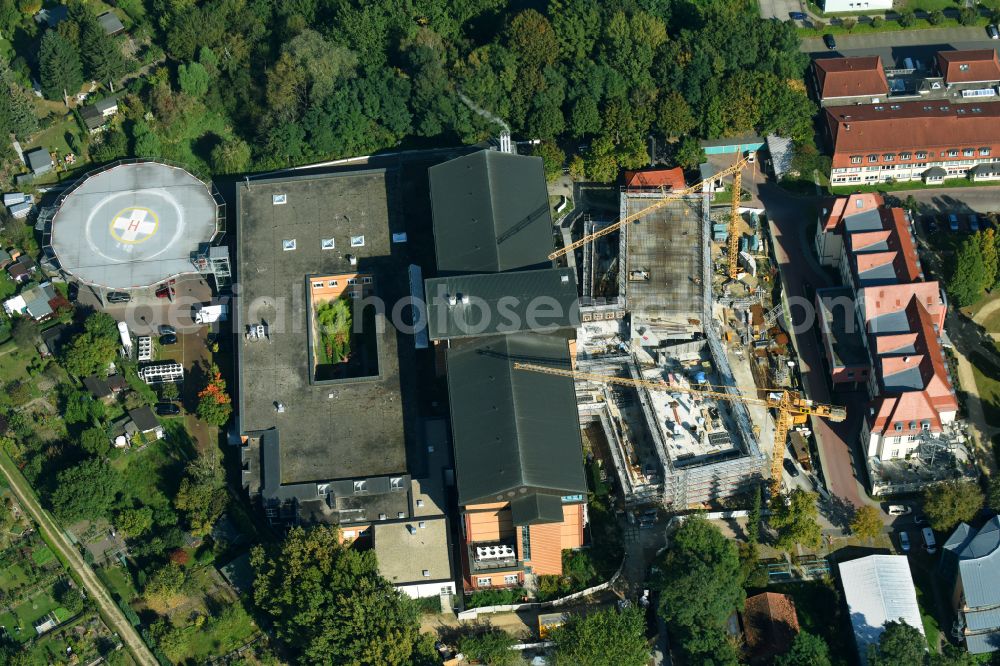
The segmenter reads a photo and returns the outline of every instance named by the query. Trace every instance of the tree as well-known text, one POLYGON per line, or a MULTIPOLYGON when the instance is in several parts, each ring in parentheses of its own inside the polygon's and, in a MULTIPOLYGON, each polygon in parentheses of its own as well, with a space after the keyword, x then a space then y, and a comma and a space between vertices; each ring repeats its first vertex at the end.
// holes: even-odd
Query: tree
POLYGON ((223 474, 220 466, 205 455, 193 461, 186 467, 186 476, 182 480, 174 500, 175 507, 184 513, 194 535, 201 536, 208 534, 227 506, 229 498, 224 486, 223 474))
POLYGON ((671 546, 660 563, 661 574, 655 584, 661 589, 660 613, 678 637, 682 648, 692 663, 706 663, 706 657, 730 654, 726 650, 725 625, 732 612, 741 607, 745 598, 743 587, 744 576, 735 544, 725 538, 718 529, 701 516, 696 515, 688 518, 674 536, 671 546))
POLYGON ((186 581, 186 574, 183 567, 173 562, 168 562, 151 576, 143 592, 146 599, 153 599, 161 602, 166 602, 178 594, 182 589, 186 581))
POLYGON ((75 587, 71 586, 67 580, 62 580, 54 586, 54 597, 57 603, 68 611, 71 615, 75 615, 81 612, 84 606, 84 601, 79 592, 75 587))
POLYGON ((556 644, 557 664, 572 664, 578 666, 643 666, 648 662, 650 654, 645 637, 645 625, 644 612, 633 607, 622 610, 608 609, 588 614, 571 616, 567 623, 553 631, 552 639, 556 644))
POLYGON ((0 131, 5 135, 12 133, 20 140, 26 140, 30 134, 37 130, 38 122, 34 112, 34 106, 29 93, 15 81, 11 72, 6 66, 0 66, 0 111, 0 131))
POLYGON ((977 233, 976 237, 980 245, 983 260, 984 274, 983 281, 986 289, 994 286, 1000 276, 1000 257, 998 257, 998 238, 993 227, 989 227, 984 230, 977 233))
POLYGON ((245 172, 249 168, 251 160, 251 150, 249 145, 240 138, 235 137, 224 141, 212 148, 211 157, 211 165, 214 172, 218 174, 228 174, 245 172))
POLYGON ((33 348, 37 344, 39 329, 38 325, 34 320, 22 317, 14 318, 12 330, 12 336, 14 341, 21 350, 25 350, 33 348))
POLYGON ((829 648, 822 638, 805 631, 800 631, 795 637, 788 653, 778 656, 776 660, 776 666, 832 666, 829 654, 829 648))
POLYGON ((775 497, 772 506, 770 525, 778 530, 777 546, 786 550, 791 550, 797 544, 812 548, 820 546, 822 534, 820 526, 817 521, 818 511, 816 503, 817 494, 804 491, 797 487, 785 496, 780 495, 775 497))
POLYGON ((693 130, 698 125, 690 106, 681 94, 676 91, 669 91, 660 101, 657 107, 657 129, 666 137, 670 138, 684 136, 693 130))
POLYGON ((79 47, 85 72, 89 78, 106 83, 113 89, 115 81, 125 73, 125 63, 119 40, 108 36, 98 20, 93 9, 85 3, 78 3, 73 6, 72 13, 79 26, 79 47))
POLYGON ((579 155, 573 155, 569 162, 569 176, 575 181, 581 181, 586 178, 585 163, 583 158, 579 155))
POLYGON ((762 505, 761 487, 755 485, 752 490, 750 499, 751 503, 748 510, 747 523, 747 539, 749 543, 758 544, 759 540, 762 505))
POLYGON ((110 452, 111 446, 110 440, 107 433, 102 428, 92 427, 84 431, 80 437, 80 447, 92 455, 98 457, 106 456, 110 452))
POLYGON ((178 66, 178 83, 181 91, 197 99, 204 97, 208 90, 211 77, 205 67, 199 61, 187 64, 182 64, 178 66))
POLYGON ((544 172, 548 181, 554 181, 562 175, 562 169, 565 162, 565 153, 553 142, 545 141, 534 147, 533 154, 542 157, 544 172))
POLYGON ((1000 474, 995 474, 989 477, 988 484, 987 501, 989 508, 995 512, 1000 513, 1000 474))
POLYGON ((56 478, 55 488, 51 494, 51 506, 56 515, 63 523, 71 523, 85 518, 92 520, 108 516, 123 486, 123 480, 119 471, 99 459, 89 459, 79 464, 59 472, 56 478))
POLYGON ((119 342, 118 337, 86 330, 75 337, 63 348, 62 361, 65 369, 72 374, 82 377, 106 370, 118 352, 119 342))
POLYGON ((924 491, 924 510, 932 528, 938 531, 948 531, 960 522, 970 521, 982 507, 984 502, 984 495, 976 482, 955 480, 931 486, 924 491))
POLYGON ((867 539, 875 539, 882 531, 883 525, 881 520, 879 511, 871 505, 865 504, 856 510, 850 526, 852 532, 860 538, 867 539))
POLYGON ((943 11, 939 9, 935 9, 928 15, 927 20, 930 25, 939 25, 944 21, 945 17, 943 11))
POLYGON ((199 401, 197 409, 198 417, 210 425, 220 427, 227 422, 232 412, 231 398, 226 391, 226 384, 217 365, 213 363, 208 369, 206 386, 198 395, 199 401))
POLYGON ((476 660, 489 666, 513 666, 519 663, 520 659, 519 653, 510 649, 517 641, 503 630, 490 630, 485 632, 462 637, 460 641, 460 648, 467 658, 476 660))
POLYGON ((878 30, 884 26, 885 22, 885 18, 881 16, 874 16, 871 21, 871 25, 873 29, 878 30))
POLYGON ((986 280, 986 270, 980 241, 974 236, 970 236, 963 242, 955 256, 953 267, 947 285, 949 292, 961 308, 972 304, 979 299, 987 285, 986 280))
POLYGON ((374 553, 353 550, 340 543, 336 528, 321 526, 307 531, 300 527, 291 528, 281 546, 256 546, 251 553, 251 563, 254 569, 253 599, 258 609, 271 620, 277 638, 284 643, 293 662, 304 664, 327 664, 331 663, 399 665, 410 664, 415 645, 420 639, 416 610, 392 584, 380 575, 374 553))
POLYGON ((857 25, 858 21, 853 18, 844 18, 841 22, 842 27, 849 32, 853 31, 853 28, 857 25))
POLYGON ((696 169, 701 163, 705 161, 705 153, 698 140, 692 136, 688 135, 683 137, 677 146, 676 152, 674 158, 677 164, 688 170, 696 169))
POLYGON ((160 386, 160 397, 166 401, 174 401, 180 398, 179 386, 174 382, 166 382, 160 386))
POLYGON ((147 506, 125 509, 118 513, 116 522, 118 529, 128 537, 139 537, 149 531, 153 523, 153 512, 151 508, 147 506))
POLYGON ((906 28, 912 27, 915 23, 916 17, 914 11, 909 9, 905 9, 900 11, 897 18, 897 22, 901 27, 906 28))
POLYGON ((979 12, 977 7, 962 7, 959 11, 959 23, 964 26, 970 26, 975 24, 978 19, 979 12))
POLYGON ((83 83, 82 64, 75 48, 65 39, 54 30, 47 30, 42 39, 39 52, 39 66, 42 91, 46 98, 53 100, 61 100, 66 95, 74 95, 79 90, 83 83))
POLYGON ((884 630, 879 639, 878 643, 869 645, 868 654, 868 662, 870 666, 908 666, 927 663, 927 643, 922 633, 916 628, 909 625, 902 621, 887 621, 884 630))
POLYGON ((161 152, 161 145, 159 136, 153 130, 145 120, 138 120, 132 125, 133 151, 134 155, 138 157, 151 158, 158 157, 161 152))

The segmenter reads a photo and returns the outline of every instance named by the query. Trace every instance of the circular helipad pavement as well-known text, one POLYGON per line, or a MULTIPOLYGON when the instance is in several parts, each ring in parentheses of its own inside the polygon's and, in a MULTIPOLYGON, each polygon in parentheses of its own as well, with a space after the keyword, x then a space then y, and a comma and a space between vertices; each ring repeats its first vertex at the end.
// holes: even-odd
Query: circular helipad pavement
POLYGON ((63 270, 85 283, 115 289, 130 289, 148 287, 181 274, 197 272, 191 258, 200 245, 210 241, 216 232, 217 206, 208 186, 181 168, 149 162, 124 164, 85 176, 62 200, 52 220, 51 246, 63 270))

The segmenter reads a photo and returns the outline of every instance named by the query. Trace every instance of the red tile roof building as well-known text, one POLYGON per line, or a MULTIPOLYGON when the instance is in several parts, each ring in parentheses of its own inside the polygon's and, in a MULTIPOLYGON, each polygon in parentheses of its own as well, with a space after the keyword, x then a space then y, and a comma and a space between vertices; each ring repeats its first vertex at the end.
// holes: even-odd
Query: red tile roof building
POLYGON ((831 181, 833 185, 868 184, 891 180, 900 181, 923 180, 927 182, 940 182, 946 178, 975 177, 979 166, 991 164, 1000 158, 1000 102, 953 103, 946 100, 917 101, 827 108, 825 112, 828 135, 833 147, 831 181))
POLYGON ((844 287, 817 290, 817 311, 827 360, 834 383, 866 384, 871 401, 862 430, 862 440, 869 457, 887 460, 909 456, 925 436, 938 436, 957 416, 957 402, 940 341, 948 305, 938 282, 924 280, 908 215, 902 209, 885 207, 878 196, 852 195, 826 204, 826 217, 820 219, 820 235, 839 236, 842 253, 838 262, 844 287))
POLYGON ((871 57, 845 57, 817 59, 813 62, 816 94, 822 103, 869 103, 886 97, 889 92, 889 84, 884 72, 880 56, 871 57))
POLYGON ((846 219, 860 215, 871 215, 872 211, 876 211, 883 205, 884 201, 880 195, 872 193, 859 194, 848 197, 836 197, 825 200, 822 204, 817 228, 816 245, 818 255, 821 263, 827 266, 834 266, 838 265, 842 255, 843 239, 843 230, 846 219))
POLYGON ((630 191, 637 190, 641 191, 648 188, 665 188, 669 190, 680 190, 686 187, 683 169, 678 167, 671 169, 650 169, 638 171, 626 171, 624 177, 626 189, 630 191))
POLYGON ((937 56, 938 68, 947 85, 951 87, 957 84, 995 84, 1000 83, 1000 61, 998 61, 996 49, 988 49, 953 51, 940 51, 937 56))
POLYGON ((748 597, 745 601, 743 615, 743 626, 749 663, 772 663, 775 656, 788 652, 795 636, 800 630, 795 604, 789 595, 771 592, 767 592, 748 597))

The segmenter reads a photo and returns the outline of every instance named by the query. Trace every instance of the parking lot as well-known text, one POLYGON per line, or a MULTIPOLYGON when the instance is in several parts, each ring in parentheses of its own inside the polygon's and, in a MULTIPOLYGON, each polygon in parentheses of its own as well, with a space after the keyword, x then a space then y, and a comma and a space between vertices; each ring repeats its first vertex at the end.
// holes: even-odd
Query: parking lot
POLYGON ((133 333, 137 335, 157 334, 159 325, 166 324, 176 327, 178 333, 195 331, 199 328, 194 325, 192 317, 192 306, 199 303, 210 303, 212 296, 212 288, 202 276, 188 276, 178 278, 173 286, 174 292, 173 298, 158 298, 153 290, 140 290, 130 293, 131 299, 128 303, 106 303, 106 294, 81 284, 78 289, 77 305, 105 312, 120 321, 125 321, 133 333))

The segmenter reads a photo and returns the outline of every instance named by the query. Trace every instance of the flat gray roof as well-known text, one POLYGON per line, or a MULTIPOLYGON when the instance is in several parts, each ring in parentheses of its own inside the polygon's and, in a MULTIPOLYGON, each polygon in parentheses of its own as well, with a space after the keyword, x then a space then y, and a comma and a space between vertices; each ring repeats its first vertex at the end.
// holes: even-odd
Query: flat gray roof
POLYGON ((866 348, 862 339, 863 332, 859 328, 856 322, 854 307, 855 299, 854 292, 848 287, 838 287, 817 290, 817 298, 819 305, 819 314, 823 319, 831 335, 830 341, 835 362, 842 366, 867 365, 869 360, 866 348))
POLYGON ((447 517, 432 518, 417 518, 403 522, 387 523, 375 522, 373 526, 373 541, 380 572, 384 577, 395 585, 415 584, 452 579, 448 542, 447 517))
POLYGON ((525 331, 550 332, 562 328, 574 328, 580 323, 576 271, 572 268, 551 268, 536 270, 456 276, 425 280, 429 334, 433 340, 525 331), (450 305, 448 297, 454 297, 457 303, 450 305), (470 301, 466 305, 460 297, 467 297, 470 301))
MULTIPOLYGON (((702 287, 697 281, 702 277, 703 254, 701 249, 702 195, 678 199, 660 208, 621 229, 626 235, 626 308, 640 320, 649 321, 701 318, 703 300, 702 287)), ((630 215, 657 203, 655 197, 626 194, 623 215, 630 215)))
POLYGON ((401 397, 400 353, 412 353, 412 345, 379 315, 379 378, 333 383, 312 383, 308 357, 307 276, 361 272, 373 275, 376 294, 390 306, 409 292, 405 258, 400 245, 391 243, 391 233, 403 231, 403 223, 388 194, 387 175, 383 170, 253 180, 237 187, 238 276, 242 289, 236 310, 240 334, 249 326, 266 322, 269 339, 252 341, 239 337, 240 425, 244 433, 276 428, 280 432, 281 484, 402 474, 406 469, 406 420, 413 418, 401 397), (364 236, 364 245, 351 247, 351 237, 364 236), (334 249, 324 249, 324 239, 334 239, 334 249), (295 250, 283 249, 290 240, 295 240, 295 250), (357 266, 351 266, 349 255, 357 257, 357 266), (284 413, 277 412, 276 403, 284 405, 284 413))
POLYGON ((51 223, 51 245, 63 270, 85 283, 116 289, 148 287, 178 275, 197 272, 192 259, 199 246, 211 241, 217 230, 217 204, 207 185, 183 169, 153 162, 122 164, 84 176, 62 199, 51 223))
POLYGON ((551 266, 548 256, 553 247, 551 215, 541 158, 515 155, 489 150, 484 150, 431 167, 429 174, 437 268, 440 273, 482 273, 551 266))

